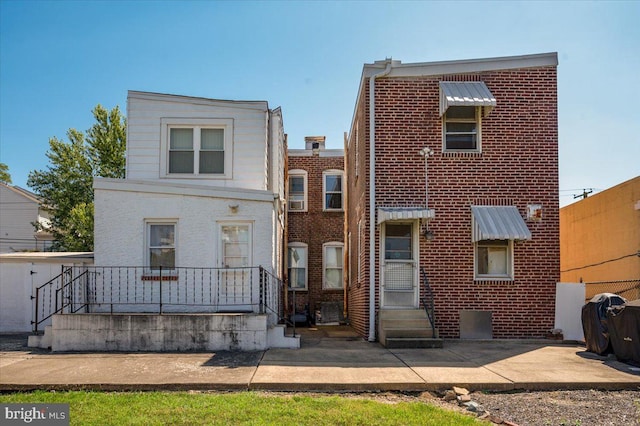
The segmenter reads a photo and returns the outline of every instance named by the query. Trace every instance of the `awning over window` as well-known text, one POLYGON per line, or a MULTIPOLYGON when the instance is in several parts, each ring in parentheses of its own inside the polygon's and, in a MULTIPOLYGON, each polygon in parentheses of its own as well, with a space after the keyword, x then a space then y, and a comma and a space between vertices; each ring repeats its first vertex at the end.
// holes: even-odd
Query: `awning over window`
POLYGON ((397 220, 427 219, 433 219, 435 216, 435 211, 432 209, 427 209, 416 207, 380 207, 377 211, 377 223, 378 225, 386 221, 397 220))
POLYGON ((532 237, 530 232, 519 212, 515 206, 472 206, 472 241, 475 242, 482 240, 528 240, 532 237))
POLYGON ((452 106, 480 106, 484 107, 484 116, 487 116, 496 104, 496 100, 485 84, 484 82, 458 82, 440 81, 440 116, 443 116, 448 108, 452 106))

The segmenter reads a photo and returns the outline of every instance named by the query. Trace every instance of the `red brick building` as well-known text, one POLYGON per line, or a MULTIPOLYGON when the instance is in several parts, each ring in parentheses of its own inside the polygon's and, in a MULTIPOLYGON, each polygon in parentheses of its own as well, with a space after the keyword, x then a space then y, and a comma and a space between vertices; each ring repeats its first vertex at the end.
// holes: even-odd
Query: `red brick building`
POLYGON ((288 178, 287 261, 289 292, 289 309, 293 304, 293 292, 295 288, 296 313, 306 312, 313 321, 334 322, 343 319, 344 299, 345 295, 343 277, 344 237, 344 151, 340 149, 325 149, 325 138, 321 136, 305 138, 306 149, 288 149, 288 178), (324 309, 324 318, 320 315, 324 309))
POLYGON ((558 127, 557 116, 557 53, 446 62, 404 64, 389 59, 364 66, 346 152, 348 240, 348 309, 350 322, 358 332, 372 340, 384 341, 390 335, 400 336, 398 312, 422 311, 429 294, 421 273, 423 269, 433 294, 436 335, 448 338, 541 338, 554 324, 555 285, 559 278, 558 127))

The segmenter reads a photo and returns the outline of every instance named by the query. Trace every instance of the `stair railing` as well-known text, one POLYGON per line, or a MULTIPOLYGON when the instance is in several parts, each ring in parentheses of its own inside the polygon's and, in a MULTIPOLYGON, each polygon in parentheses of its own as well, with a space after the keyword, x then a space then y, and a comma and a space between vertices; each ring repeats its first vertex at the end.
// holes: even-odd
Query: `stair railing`
POLYGON ((428 277, 424 268, 420 266, 421 278, 421 285, 422 289, 421 294, 421 301, 427 315, 430 321, 431 326, 432 330, 432 335, 435 339, 436 336, 435 319, 434 295, 430 286, 428 277))

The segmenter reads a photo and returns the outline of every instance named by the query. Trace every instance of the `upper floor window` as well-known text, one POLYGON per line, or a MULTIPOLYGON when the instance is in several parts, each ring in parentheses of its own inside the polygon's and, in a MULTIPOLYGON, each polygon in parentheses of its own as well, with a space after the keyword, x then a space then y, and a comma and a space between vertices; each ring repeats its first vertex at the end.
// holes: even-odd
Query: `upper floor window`
POLYGON ((303 170, 291 170, 289 173, 289 188, 288 211, 307 211, 307 172, 303 170))
POLYGON ((480 107, 470 106, 452 106, 447 109, 443 119, 444 139, 444 151, 480 151, 480 134, 481 120, 480 107))
POLYGON ((146 257, 147 264, 150 270, 155 271, 160 270, 161 266, 164 269, 174 269, 176 264, 176 222, 147 222, 146 227, 146 257))
POLYGON ((324 199, 323 208, 325 210, 343 210, 343 171, 339 170, 328 170, 323 173, 323 195, 324 199))
POLYGON ((232 120, 222 119, 162 119, 162 129, 161 176, 176 178, 230 178, 232 165, 232 120))
POLYGON ((224 174, 224 129, 212 128, 172 128, 169 129, 170 134, 169 153, 169 173, 210 174, 224 174))

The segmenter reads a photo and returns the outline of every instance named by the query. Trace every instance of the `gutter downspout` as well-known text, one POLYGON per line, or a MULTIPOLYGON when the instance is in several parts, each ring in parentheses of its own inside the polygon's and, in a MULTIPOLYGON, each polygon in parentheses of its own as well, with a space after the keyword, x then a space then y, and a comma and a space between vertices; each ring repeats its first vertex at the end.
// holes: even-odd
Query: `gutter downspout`
POLYGON ((370 187, 369 198, 369 330, 368 341, 374 342, 376 338, 375 328, 375 294, 377 283, 375 277, 376 268, 375 266, 376 254, 375 249, 376 245, 375 243, 376 223, 375 219, 376 207, 375 184, 375 83, 375 79, 379 77, 383 77, 387 75, 391 72, 392 64, 392 59, 387 59, 386 68, 380 72, 371 76, 369 82, 369 115, 370 119, 369 134, 370 143, 369 150, 369 183, 370 187))

